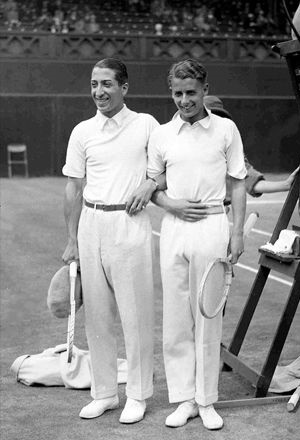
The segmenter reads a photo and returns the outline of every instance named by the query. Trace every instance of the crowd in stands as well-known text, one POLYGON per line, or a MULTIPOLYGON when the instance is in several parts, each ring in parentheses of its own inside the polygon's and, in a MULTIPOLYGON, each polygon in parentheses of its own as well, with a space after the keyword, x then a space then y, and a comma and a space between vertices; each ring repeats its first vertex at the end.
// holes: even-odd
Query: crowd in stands
MULTIPOLYGON (((188 34, 213 35, 227 34, 263 36, 290 35, 290 28, 281 3, 277 1, 263 0, 259 1, 227 0, 190 0, 184 1, 178 0, 72 0, 0 0, 0 29, 6 31, 69 33, 86 33, 99 34, 108 32, 117 33, 133 33, 159 35, 171 34, 184 36, 188 34)), ((295 0, 285 0, 292 17, 300 2, 295 0)))

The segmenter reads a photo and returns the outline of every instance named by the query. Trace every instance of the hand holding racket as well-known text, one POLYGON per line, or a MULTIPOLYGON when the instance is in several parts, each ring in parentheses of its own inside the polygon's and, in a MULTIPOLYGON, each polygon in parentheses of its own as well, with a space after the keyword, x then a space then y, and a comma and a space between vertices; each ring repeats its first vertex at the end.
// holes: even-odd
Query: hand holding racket
MULTIPOLYGON (((212 261, 208 266, 202 278, 199 293, 199 305, 201 313, 206 318, 211 319, 215 317, 223 308, 226 303, 232 279, 232 273, 231 254, 226 258, 219 258, 212 261)), ((244 240, 248 235, 256 222, 258 217, 258 213, 251 213, 248 218, 244 226, 244 240)))
POLYGON ((73 345, 74 336, 75 322, 76 307, 75 296, 75 291, 77 272, 77 263, 74 261, 70 263, 69 269, 70 291, 70 312, 68 318, 68 323, 67 346, 67 362, 70 363, 72 359, 73 345))

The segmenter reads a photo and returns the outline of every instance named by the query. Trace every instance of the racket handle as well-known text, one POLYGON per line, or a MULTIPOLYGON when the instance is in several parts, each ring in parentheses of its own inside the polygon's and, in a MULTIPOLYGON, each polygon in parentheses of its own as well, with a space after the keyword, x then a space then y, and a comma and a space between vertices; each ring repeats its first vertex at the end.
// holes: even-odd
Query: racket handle
POLYGON ((252 212, 248 217, 248 218, 244 226, 244 233, 243 235, 244 239, 247 238, 251 230, 254 226, 259 216, 260 215, 256 212, 252 212))
POLYGON ((295 391, 289 400, 287 404, 287 410, 290 412, 294 410, 297 404, 300 397, 300 385, 295 391))
MULTIPOLYGON (((251 212, 253 213, 250 213, 244 225, 243 239, 245 240, 248 236, 251 230, 254 226, 259 216, 260 215, 256 212, 251 212)), ((229 261, 230 261, 232 257, 231 252, 227 257, 229 261)))
POLYGON ((69 274, 70 278, 76 278, 77 276, 77 263, 76 261, 72 261, 70 264, 69 269, 69 274))

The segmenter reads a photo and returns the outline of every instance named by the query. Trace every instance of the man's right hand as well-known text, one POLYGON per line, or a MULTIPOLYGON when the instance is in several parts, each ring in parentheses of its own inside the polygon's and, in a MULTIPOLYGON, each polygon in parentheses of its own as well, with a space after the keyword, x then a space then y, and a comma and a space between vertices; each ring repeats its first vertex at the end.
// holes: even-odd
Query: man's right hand
POLYGON ((201 200, 197 201, 193 201, 184 199, 180 199, 176 200, 174 199, 168 199, 168 206, 167 210, 172 214, 177 217, 185 221, 192 222, 196 222, 201 220, 207 217, 207 213, 206 210, 209 206, 205 204, 201 203, 201 200))
POLYGON ((62 259, 65 264, 69 264, 73 261, 76 261, 79 268, 79 256, 77 240, 69 240, 65 250, 62 256, 62 259))

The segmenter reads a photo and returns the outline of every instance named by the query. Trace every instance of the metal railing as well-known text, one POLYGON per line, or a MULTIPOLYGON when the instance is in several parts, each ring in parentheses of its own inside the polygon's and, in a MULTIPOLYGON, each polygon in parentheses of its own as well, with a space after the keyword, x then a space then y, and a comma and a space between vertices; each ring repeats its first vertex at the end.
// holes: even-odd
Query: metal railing
POLYGON ((206 61, 265 62, 276 62, 280 61, 280 56, 272 51, 272 45, 289 39, 283 36, 273 37, 264 37, 233 35, 213 36, 198 34, 156 36, 152 34, 123 34, 119 33, 91 34, 59 34, 27 32, 6 32, 0 31, 0 58, 36 58, 82 60, 98 59, 105 57, 116 57, 128 60, 151 60, 156 61, 180 59, 189 57, 200 58, 206 61))

